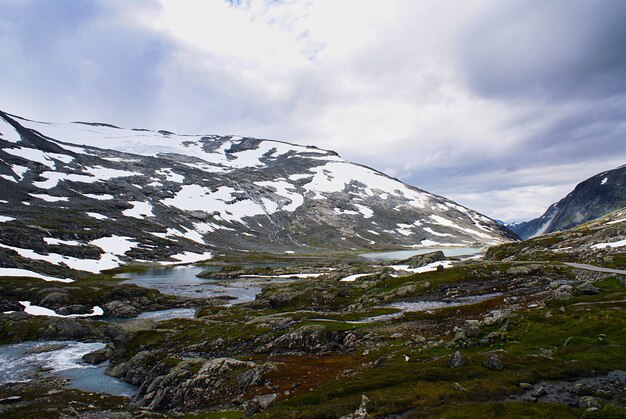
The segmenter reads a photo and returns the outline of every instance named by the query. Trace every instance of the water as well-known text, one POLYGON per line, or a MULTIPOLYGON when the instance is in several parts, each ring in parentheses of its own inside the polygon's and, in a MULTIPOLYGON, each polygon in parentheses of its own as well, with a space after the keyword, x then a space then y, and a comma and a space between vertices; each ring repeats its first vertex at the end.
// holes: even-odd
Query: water
POLYGON ((140 319, 150 319, 156 321, 161 321, 173 319, 186 318, 194 318, 196 309, 194 308, 176 308, 174 309, 170 309, 154 311, 144 312, 140 314, 131 320, 140 319))
POLYGON ((26 382, 35 378, 35 373, 39 370, 43 370, 47 374, 52 374, 69 379, 68 388, 74 388, 90 392, 96 392, 129 397, 138 392, 136 387, 118 380, 105 374, 108 362, 96 366, 82 362, 82 356, 90 352, 104 348, 105 343, 87 343, 71 341, 67 342, 51 341, 42 341, 38 342, 25 342, 17 344, 0 346, 0 385, 12 382, 26 382), (39 352, 47 346, 53 346, 52 350, 39 352))
POLYGON ((253 301, 260 292, 263 285, 274 283, 285 283, 294 281, 294 279, 286 278, 243 278, 232 280, 199 278, 195 275, 207 269, 203 267, 187 266, 151 269, 143 272, 123 274, 117 277, 129 278, 122 283, 137 285, 143 287, 156 289, 165 294, 175 295, 194 298, 205 298, 226 296, 233 297, 227 305, 253 301))
POLYGON ((400 311, 395 313, 370 317, 355 321, 350 323, 367 323, 390 320, 400 318, 404 312, 416 312, 451 307, 469 305, 474 304, 500 296, 500 293, 492 293, 490 294, 478 295, 459 298, 455 300, 449 301, 436 300, 426 301, 400 302, 390 304, 384 307, 400 309, 400 311))
POLYGON ((432 247, 430 248, 426 248, 410 250, 406 250, 383 252, 379 252, 360 254, 359 256, 363 257, 371 261, 379 262, 399 260, 403 260, 411 257, 417 255, 429 253, 437 251, 442 251, 446 257, 475 255, 481 252, 481 248, 467 247, 432 247))

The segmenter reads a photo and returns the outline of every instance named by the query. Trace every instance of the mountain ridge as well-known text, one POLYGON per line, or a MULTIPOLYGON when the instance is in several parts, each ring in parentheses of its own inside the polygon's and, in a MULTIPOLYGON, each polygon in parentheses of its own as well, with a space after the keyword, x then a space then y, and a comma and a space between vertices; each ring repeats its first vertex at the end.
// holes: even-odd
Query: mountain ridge
POLYGON ((531 238, 553 232, 566 230, 586 222, 596 219, 616 210, 626 206, 626 165, 622 165, 617 168, 601 172, 577 184, 574 189, 563 198, 550 206, 542 216, 526 222, 507 224, 507 228, 517 234, 523 239, 531 238))
POLYGON ((94 272, 128 263, 159 262, 171 263, 194 262, 222 252, 314 252, 322 250, 379 250, 446 245, 468 246, 500 243, 515 238, 491 219, 442 197, 405 184, 376 170, 341 159, 336 152, 279 141, 233 136, 199 135, 178 135, 167 131, 129 130, 101 123, 42 123, 0 112, 0 198, 3 221, 0 248, 3 268, 26 268, 35 260, 43 269, 40 273, 60 272, 59 267, 94 272))

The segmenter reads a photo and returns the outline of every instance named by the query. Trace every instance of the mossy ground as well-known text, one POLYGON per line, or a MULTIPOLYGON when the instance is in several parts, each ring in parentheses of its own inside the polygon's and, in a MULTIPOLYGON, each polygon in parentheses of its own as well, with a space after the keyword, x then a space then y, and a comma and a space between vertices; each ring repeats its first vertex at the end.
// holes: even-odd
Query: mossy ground
MULTIPOLYGON (((271 392, 278 394, 278 403, 258 415, 262 417, 337 417, 355 411, 364 394, 371 399, 370 414, 380 416, 404 414, 410 417, 602 417, 626 417, 624 409, 608 406, 592 414, 578 408, 557 404, 517 402, 508 397, 520 393, 519 383, 546 380, 569 380, 626 368, 626 291, 622 277, 610 276, 595 284, 601 290, 598 295, 579 296, 566 300, 552 300, 533 308, 527 306, 539 296, 529 294, 512 318, 505 323, 483 328, 481 338, 493 331, 506 333, 507 339, 483 342, 478 338, 473 346, 461 349, 468 362, 460 368, 448 368, 448 359, 455 349, 449 345, 454 335, 452 329, 468 319, 479 319, 490 310, 507 308, 506 296, 515 281, 546 284, 552 280, 574 280, 572 269, 557 263, 535 263, 525 271, 517 268, 531 266, 524 262, 480 262, 435 272, 382 279, 375 278, 349 283, 321 279, 302 281, 267 288, 254 303, 229 307, 205 305, 199 308, 195 319, 177 319, 159 322, 156 328, 132 331, 124 352, 113 358, 115 363, 127 360, 141 350, 160 351, 164 359, 174 365, 189 356, 229 356, 258 363, 271 362, 277 367, 267 375, 271 387, 251 390, 248 397, 271 392), (309 353, 303 352, 267 353, 255 351, 255 342, 270 342, 303 327, 314 327, 324 333, 353 332, 361 338, 355 347, 339 352, 309 353), (358 320, 398 312, 383 305, 393 302, 426 298, 440 299, 450 290, 481 294, 496 291, 504 294, 475 304, 409 313, 391 320, 353 323, 358 320), (500 356, 505 367, 502 371, 492 371, 481 364, 494 352, 500 356), (292 295, 278 304, 263 303, 278 295, 292 295)), ((91 301, 103 291, 88 291, 114 286, 118 281, 108 276, 86 280, 80 287, 84 301, 91 301)), ((35 291, 44 285, 14 278, 9 285, 35 291)), ((241 417, 241 412, 214 413, 207 412, 187 417, 241 417)), ((81 399, 80 392, 72 391, 67 397, 81 399)), ((53 284, 64 288, 73 284, 53 284)), ((38 328, 36 317, 31 329, 38 328)), ((30 337, 27 329, 22 339, 30 337)))

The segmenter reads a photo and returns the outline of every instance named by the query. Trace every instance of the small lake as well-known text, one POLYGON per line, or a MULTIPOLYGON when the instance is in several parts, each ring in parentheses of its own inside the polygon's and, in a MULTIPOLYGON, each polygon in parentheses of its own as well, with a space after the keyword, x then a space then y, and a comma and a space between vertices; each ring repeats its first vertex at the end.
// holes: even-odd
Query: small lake
POLYGON ((430 247, 432 248, 427 248, 408 250, 404 250, 384 252, 377 252, 360 254, 360 256, 374 262, 381 262, 407 259, 413 256, 438 251, 442 251, 446 257, 461 256, 469 256, 477 254, 481 252, 481 248, 471 247, 430 247))
MULTIPOLYGON (((206 267, 188 266, 180 266, 180 267, 160 268, 151 269, 143 272, 121 274, 116 278, 128 278, 123 284, 133 284, 143 287, 156 289, 165 294, 175 295, 193 298, 204 298, 229 296, 234 298, 227 305, 252 301, 261 291, 263 285, 274 283, 285 283, 294 281, 294 279, 286 278, 256 278, 222 279, 198 278, 197 275, 202 272, 211 269, 206 267)), ((215 270, 220 269, 216 266, 215 270)))
POLYGON ((40 371, 44 374, 50 374, 62 377, 69 380, 66 387, 79 389, 83 391, 105 393, 120 396, 130 397, 137 392, 137 388, 107 375, 105 373, 108 362, 97 365, 86 364, 82 360, 82 356, 93 351, 105 348, 105 343, 88 343, 71 341, 67 342, 57 341, 38 341, 0 346, 0 385, 12 382, 26 382, 36 379, 36 373, 40 371))

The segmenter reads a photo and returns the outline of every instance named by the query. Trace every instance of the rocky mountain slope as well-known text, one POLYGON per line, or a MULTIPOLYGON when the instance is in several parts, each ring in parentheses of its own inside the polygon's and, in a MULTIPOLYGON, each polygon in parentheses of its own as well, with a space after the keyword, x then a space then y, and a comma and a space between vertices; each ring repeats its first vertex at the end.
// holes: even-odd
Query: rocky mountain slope
POLYGON ((517 261, 549 261, 582 262, 615 269, 626 270, 626 206, 597 219, 580 225, 565 231, 551 233, 519 242, 505 244, 488 249, 485 257, 492 260, 517 261))
POLYGON ((526 222, 507 224, 508 228, 524 239, 535 237, 544 234, 568 229, 583 223, 600 217, 610 212, 626 206, 626 165, 611 170, 602 172, 578 184, 572 192, 558 202, 551 205, 541 217, 526 222))
POLYGON ((380 249, 445 245, 483 245, 509 241, 513 236, 493 220, 446 199, 407 185, 372 169, 345 161, 334 152, 282 142, 230 136, 191 136, 137 129, 123 129, 105 124, 79 122, 63 124, 37 122, 0 112, 0 265, 3 275, 51 275, 58 280, 71 270, 94 273, 131 262, 154 262, 177 263, 198 261, 219 253, 260 251, 309 253, 325 249, 380 249))

